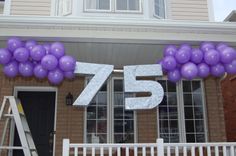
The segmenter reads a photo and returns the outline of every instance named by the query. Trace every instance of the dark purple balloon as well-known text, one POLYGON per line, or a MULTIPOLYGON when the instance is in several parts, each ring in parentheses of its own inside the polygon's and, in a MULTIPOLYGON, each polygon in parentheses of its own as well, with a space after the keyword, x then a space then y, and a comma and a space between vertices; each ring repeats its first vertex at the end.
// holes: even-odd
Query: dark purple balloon
POLYGON ((42 79, 46 77, 47 77, 48 72, 46 71, 48 70, 46 70, 42 67, 43 66, 39 64, 34 67, 34 72, 33 70, 35 77, 36 77, 40 79, 42 79))
POLYGON ((227 64, 224 65, 225 69, 226 72, 230 74, 236 74, 236 60, 233 60, 231 63, 227 64))
POLYGON ((26 48, 29 50, 33 49, 33 47, 37 45, 37 42, 33 40, 28 40, 27 42, 26 40, 25 47, 26 48))
POLYGON ((225 71, 224 66, 220 63, 218 64, 217 64, 213 66, 211 66, 210 71, 211 69, 211 74, 216 77, 219 77, 224 75, 225 71))
POLYGON ((14 52, 14 57, 17 61, 22 62, 26 62, 29 58, 29 54, 30 56, 29 51, 29 50, 25 48, 21 47, 19 48, 17 48, 14 52))
POLYGON ((197 66, 193 63, 189 62, 189 63, 184 64, 181 69, 181 75, 185 78, 189 80, 191 80, 197 76, 198 74, 198 70, 197 66))
POLYGON ((50 50, 51 54, 55 56, 55 57, 59 59, 60 58, 63 56, 64 56, 65 52, 65 49, 63 44, 59 42, 56 42, 52 43, 50 50))
POLYGON ((75 59, 71 56, 66 55, 62 57, 61 57, 59 61, 59 65, 60 69, 61 69, 66 72, 69 71, 74 71, 76 63, 75 59))
POLYGON ((76 77, 75 76, 74 72, 70 71, 66 72, 64 72, 64 77, 68 79, 72 79, 76 77))
POLYGON ((6 49, 1 48, 0 51, 0 64, 4 65, 10 62, 12 56, 10 52, 6 49))
POLYGON ((180 49, 176 52, 175 57, 176 61, 181 64, 187 63, 190 59, 191 55, 190 50, 189 50, 186 48, 182 48, 180 49))
POLYGON ((194 63, 198 64, 202 62, 204 54, 203 53, 200 49, 192 49, 191 55, 191 59, 190 60, 194 63))
POLYGON ((46 53, 46 54, 50 54, 50 50, 51 46, 50 44, 43 44, 44 49, 45 47, 46 53))
POLYGON ((215 48, 214 44, 211 42, 203 42, 203 44, 202 42, 200 46, 201 48, 200 49, 205 52, 209 51, 210 50, 215 48))
POLYGON ((205 63, 202 63, 198 64, 197 68, 198 66, 198 76, 202 78, 207 78, 205 77, 209 76, 210 72, 210 70, 209 66, 205 63))
POLYGON ((164 56, 173 56, 174 58, 176 51, 177 53, 177 47, 174 45, 167 45, 169 46, 165 47, 164 54, 164 56))
POLYGON ((177 82, 181 79, 181 75, 179 70, 178 69, 174 69, 176 70, 170 71, 168 73, 168 80, 170 80, 172 82, 177 82))
POLYGON ((51 54, 47 55, 46 55, 42 58, 41 63, 42 67, 47 70, 53 70, 57 67, 58 63, 58 62, 57 58, 53 55, 49 55, 51 54))
POLYGON ((64 76, 63 77, 63 72, 61 70, 57 69, 56 69, 52 71, 49 71, 48 75, 48 79, 50 83, 56 85, 60 84, 63 80, 64 76))
POLYGON ((33 75, 33 66, 31 62, 22 62, 24 63, 19 63, 19 72, 22 76, 27 77, 29 77, 33 75))
POLYGON ((223 50, 219 51, 220 55, 220 61, 225 64, 229 64, 230 63, 235 59, 236 59, 236 52, 233 48, 229 47, 224 48, 223 50))
POLYGON ((18 48, 22 47, 23 45, 22 41, 18 38, 17 37, 13 37, 9 39, 8 38, 7 45, 8 51, 9 49, 12 53, 13 52, 18 48))
POLYGON ((209 50, 204 53, 204 59, 205 63, 207 63, 209 65, 217 65, 215 64, 219 63, 220 59, 220 55, 219 52, 214 49, 211 49, 209 50))
POLYGON ((170 70, 168 71, 173 70, 174 70, 176 66, 176 62, 174 57, 170 56, 168 56, 164 57, 164 59, 162 61, 162 67, 166 70, 170 70))
POLYGON ((39 61, 45 56, 46 52, 45 48, 41 45, 37 45, 33 47, 30 52, 30 55, 33 60, 39 61))
POLYGON ((17 76, 18 74, 18 63, 15 61, 11 61, 11 62, 4 66, 3 71, 6 76, 10 78, 13 78, 17 76))
POLYGON ((221 51, 228 47, 228 45, 224 43, 220 43, 216 45, 216 50, 221 51))

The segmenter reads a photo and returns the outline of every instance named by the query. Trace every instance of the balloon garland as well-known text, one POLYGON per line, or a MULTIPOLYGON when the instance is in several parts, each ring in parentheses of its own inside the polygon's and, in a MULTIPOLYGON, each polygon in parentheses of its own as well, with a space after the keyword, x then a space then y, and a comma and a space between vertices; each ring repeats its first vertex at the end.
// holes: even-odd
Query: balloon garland
POLYGON ((164 72, 166 72, 169 80, 173 82, 178 82, 182 78, 189 80, 191 80, 198 77, 202 78, 206 78, 207 76, 211 75, 215 77, 220 77, 226 73, 231 74, 236 74, 236 50, 223 43, 215 44, 211 42, 203 42, 198 48, 194 48, 187 44, 181 44, 178 49, 175 45, 170 45, 166 46, 163 54, 164 58, 158 62, 162 67, 164 72))
POLYGON ((25 77, 29 77, 34 76, 38 79, 48 78, 48 80, 51 84, 56 85, 60 84, 64 78, 70 79, 74 78, 74 71, 76 63, 76 59, 71 56, 65 54, 65 49, 63 44, 59 42, 55 42, 51 44, 46 43, 41 45, 37 43, 37 42, 33 40, 29 40, 25 42, 21 41, 19 38, 13 37, 7 40, 7 48, 0 48, 0 64, 4 65, 3 70, 4 74, 9 78, 13 78, 19 75, 25 77))

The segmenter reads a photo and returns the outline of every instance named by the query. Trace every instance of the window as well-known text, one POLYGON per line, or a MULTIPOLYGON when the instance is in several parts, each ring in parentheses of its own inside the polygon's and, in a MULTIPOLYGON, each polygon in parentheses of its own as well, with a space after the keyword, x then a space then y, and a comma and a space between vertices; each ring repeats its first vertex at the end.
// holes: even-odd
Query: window
POLYGON ((102 87, 93 100, 87 108, 85 113, 86 117, 85 128, 86 126, 85 135, 85 139, 87 143, 107 143, 111 142, 118 143, 133 143, 135 140, 135 112, 131 111, 125 110, 124 102, 124 98, 132 96, 131 94, 124 93, 123 86, 123 79, 115 78, 111 80, 107 81, 107 83, 102 87))
POLYGON ((154 8, 155 12, 154 15, 159 18, 165 18, 166 14, 165 16, 165 9, 166 11, 165 6, 165 0, 154 0, 154 8))
POLYGON ((85 6, 85 11, 98 11, 115 12, 141 12, 141 0, 84 0, 85 6))
POLYGON ((204 107, 202 87, 202 83, 200 80, 188 81, 184 80, 177 85, 166 80, 158 80, 163 87, 165 94, 164 99, 159 106, 159 129, 160 137, 164 139, 164 142, 206 142, 206 135, 204 115, 204 107))

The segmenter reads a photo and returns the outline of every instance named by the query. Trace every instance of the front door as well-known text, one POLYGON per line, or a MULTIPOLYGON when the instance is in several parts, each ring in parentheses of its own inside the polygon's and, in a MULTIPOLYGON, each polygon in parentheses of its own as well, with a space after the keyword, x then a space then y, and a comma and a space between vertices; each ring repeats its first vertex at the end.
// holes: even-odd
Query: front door
MULTIPOLYGON (((56 93, 52 91, 51 92, 31 91, 18 91, 17 97, 20 99, 25 113, 26 115, 27 121, 31 131, 33 138, 35 144, 38 152, 39 156, 52 156, 53 154, 53 137, 54 125, 55 105, 55 101, 56 93)), ((14 145, 17 146, 21 145, 18 134, 18 133, 15 127, 15 130, 14 145)), ((13 152, 13 156, 24 156, 23 152, 18 150, 17 152, 17 150, 13 152)))

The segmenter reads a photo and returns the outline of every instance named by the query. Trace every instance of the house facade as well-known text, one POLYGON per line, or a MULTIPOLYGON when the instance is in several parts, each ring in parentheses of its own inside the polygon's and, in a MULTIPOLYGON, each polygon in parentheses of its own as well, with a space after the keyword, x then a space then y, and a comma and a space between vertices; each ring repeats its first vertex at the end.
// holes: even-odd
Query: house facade
MULTIPOLYGON (((2 100, 5 95, 13 95, 21 99, 39 154, 46 156, 53 155, 60 156, 62 152, 62 139, 69 138, 72 142, 81 143, 148 143, 155 142, 157 138, 163 138, 165 142, 218 142, 226 141, 226 137, 223 104, 220 84, 221 78, 208 77, 204 79, 184 80, 175 84, 168 81, 166 76, 151 79, 160 83, 164 89, 165 95, 161 104, 156 108, 148 110, 141 110, 129 111, 124 109, 124 98, 136 95, 124 93, 123 82, 123 72, 114 72, 101 89, 88 107, 74 107, 66 104, 66 98, 69 93, 73 94, 74 99, 78 97, 91 78, 78 75, 72 80, 66 80, 58 86, 51 86, 47 80, 38 80, 34 78, 23 78, 19 76, 13 79, 8 78, 1 73, 0 80, 0 95, 2 100)), ((29 0, 6 0, 1 2, 2 12, 0 19, 0 47, 5 47, 6 40, 10 37, 15 36, 19 37, 23 40, 33 39, 41 43, 59 41, 65 45, 66 52, 74 57, 80 62, 88 62, 114 65, 116 69, 122 69, 126 65, 155 64, 157 60, 162 58, 164 47, 169 44, 179 44, 187 43, 197 47, 202 41, 225 42, 234 48, 236 44, 236 23, 217 23, 213 22, 212 0, 88 0, 43 0, 39 1, 29 0)), ((9 130, 9 137, 8 141, 12 144, 18 144, 17 136, 14 132, 14 125, 9 130)), ((10 151, 6 154, 19 156, 20 153, 10 151)))

